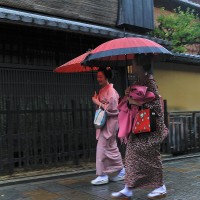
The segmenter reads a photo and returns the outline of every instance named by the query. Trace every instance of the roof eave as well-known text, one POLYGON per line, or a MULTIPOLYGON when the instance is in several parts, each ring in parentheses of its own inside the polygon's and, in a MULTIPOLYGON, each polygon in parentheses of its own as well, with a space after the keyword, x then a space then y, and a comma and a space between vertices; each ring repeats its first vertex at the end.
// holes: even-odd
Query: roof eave
MULTIPOLYGON (((86 23, 69 20, 61 18, 54 17, 50 17, 45 15, 34 13, 23 11, 21 11, 9 8, 0 7, 0 22, 9 23, 17 23, 23 25, 30 26, 34 26, 42 28, 55 29, 60 30, 69 31, 98 36, 110 38, 117 38, 124 37, 124 31, 120 30, 120 29, 103 26, 86 23)), ((126 37, 140 37, 152 40, 166 47, 171 45, 171 43, 165 40, 160 39, 145 35, 136 34, 131 32, 126 32, 126 37)))
POLYGON ((173 53, 173 56, 168 59, 167 62, 182 63, 190 65, 196 65, 200 66, 200 55, 185 54, 181 53, 173 53))

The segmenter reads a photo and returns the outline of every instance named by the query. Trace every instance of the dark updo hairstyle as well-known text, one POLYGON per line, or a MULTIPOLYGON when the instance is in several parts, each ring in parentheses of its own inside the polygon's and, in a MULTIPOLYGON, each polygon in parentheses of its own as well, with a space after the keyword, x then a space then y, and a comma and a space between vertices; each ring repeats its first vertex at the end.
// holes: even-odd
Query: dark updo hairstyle
POLYGON ((109 67, 105 68, 99 68, 98 72, 101 72, 105 75, 106 79, 111 80, 113 78, 113 74, 111 68, 109 67))

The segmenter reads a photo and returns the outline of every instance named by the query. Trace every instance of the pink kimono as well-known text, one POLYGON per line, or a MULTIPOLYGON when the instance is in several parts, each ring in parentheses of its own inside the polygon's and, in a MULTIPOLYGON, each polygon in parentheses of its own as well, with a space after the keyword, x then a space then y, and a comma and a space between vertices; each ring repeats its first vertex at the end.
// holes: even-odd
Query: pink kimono
MULTIPOLYGON (((127 139, 129 134, 131 131, 133 120, 134 117, 138 111, 139 107, 136 105, 131 105, 129 108, 127 102, 127 96, 125 96, 122 100, 118 106, 119 111, 120 111, 118 116, 119 124, 119 131, 118 136, 121 140, 122 142, 124 139, 124 143, 127 143, 127 139)), ((134 85, 132 86, 131 87, 129 97, 130 97, 135 100, 142 105, 143 104, 147 102, 152 101, 155 97, 155 95, 151 92, 147 91, 148 88, 145 86, 134 85)))
POLYGON ((96 174, 99 175, 107 175, 107 174, 120 171, 123 167, 123 165, 121 155, 117 146, 116 136, 118 129, 118 113, 119 113, 118 109, 117 109, 119 96, 116 90, 114 89, 112 84, 110 84, 102 88, 99 92, 98 97, 101 103, 103 103, 103 108, 106 110, 107 114, 107 119, 106 123, 104 127, 96 130, 96 138, 98 141, 97 145, 96 158, 96 174))

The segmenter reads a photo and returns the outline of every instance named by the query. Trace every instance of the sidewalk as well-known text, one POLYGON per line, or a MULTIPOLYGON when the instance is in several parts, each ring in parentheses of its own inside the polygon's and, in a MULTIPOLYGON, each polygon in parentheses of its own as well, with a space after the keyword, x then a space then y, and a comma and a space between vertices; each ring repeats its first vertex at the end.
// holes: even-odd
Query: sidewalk
MULTIPOLYGON (((32 182, 24 184, 20 184, 8 186, 1 186, 0 191, 0 200, 106 200, 110 199, 110 193, 113 191, 117 191, 123 188, 123 181, 115 183, 110 183, 106 185, 100 186, 92 186, 89 181, 96 177, 94 174, 87 174, 89 175, 76 176, 68 178, 63 178, 52 180, 36 182, 32 182)), ((177 160, 164 163, 164 173, 165 181, 168 191, 168 196, 164 200, 200 200, 200 157, 195 157, 182 160, 177 160)), ((135 195, 133 200, 146 200, 146 195, 150 190, 135 190, 135 195)))

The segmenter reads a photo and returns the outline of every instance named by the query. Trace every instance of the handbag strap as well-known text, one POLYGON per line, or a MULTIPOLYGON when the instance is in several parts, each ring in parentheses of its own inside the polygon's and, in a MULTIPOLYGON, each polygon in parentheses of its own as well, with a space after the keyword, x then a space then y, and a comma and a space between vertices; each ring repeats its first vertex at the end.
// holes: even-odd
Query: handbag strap
POLYGON ((145 105, 144 104, 140 106, 139 107, 139 111, 142 110, 146 109, 145 105))
POLYGON ((101 104, 102 106, 102 103, 101 103, 98 108, 102 110, 107 111, 107 107, 106 109, 102 108, 101 104))

